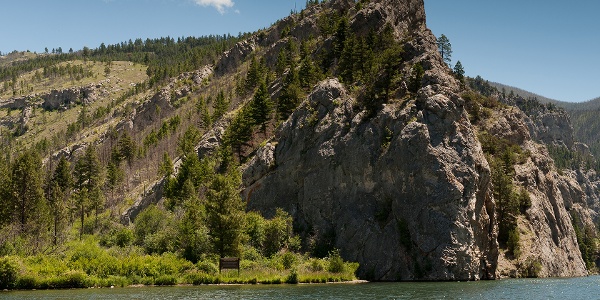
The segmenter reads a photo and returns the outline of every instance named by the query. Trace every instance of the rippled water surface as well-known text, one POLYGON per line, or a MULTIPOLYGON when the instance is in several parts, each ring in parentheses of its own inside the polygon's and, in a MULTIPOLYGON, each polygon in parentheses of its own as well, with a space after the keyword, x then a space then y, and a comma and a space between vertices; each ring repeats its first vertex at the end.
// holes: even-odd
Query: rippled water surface
POLYGON ((351 284, 293 285, 197 286, 193 287, 156 287, 100 289, 45 291, 30 291, 0 292, 0 299, 67 299, 71 300, 84 299, 370 299, 490 299, 600 299, 600 275, 581 278, 555 279, 528 279, 470 282, 426 283, 373 283, 351 284))

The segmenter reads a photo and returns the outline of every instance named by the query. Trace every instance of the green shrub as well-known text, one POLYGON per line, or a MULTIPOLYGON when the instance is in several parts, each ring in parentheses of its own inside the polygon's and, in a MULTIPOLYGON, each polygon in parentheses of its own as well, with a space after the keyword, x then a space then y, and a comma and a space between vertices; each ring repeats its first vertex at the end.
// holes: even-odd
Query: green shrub
POLYGON ((138 215, 134 222, 134 231, 135 243, 139 245, 143 245, 145 240, 146 236, 150 235, 154 233, 160 232, 166 227, 169 220, 167 213, 163 211, 156 206, 152 205, 147 208, 138 215))
POLYGON ((19 269, 18 264, 14 261, 7 257, 5 257, 0 259, 0 289, 6 289, 13 288, 16 282, 19 269))
POLYGON ((290 252, 285 252, 281 257, 281 261, 283 266, 286 270, 290 269, 296 264, 297 260, 296 256, 294 253, 290 252))
POLYGON ((199 271, 209 275, 213 275, 217 274, 219 270, 217 266, 213 263, 208 261, 199 261, 196 266, 198 270, 199 271))
POLYGON ((328 271, 332 273, 341 273, 345 271, 345 267, 343 259, 341 257, 338 249, 336 249, 331 252, 330 253, 328 259, 329 262, 328 271))
POLYGON ((175 276, 171 275, 162 275, 155 279, 154 283, 155 285, 164 286, 169 286, 176 285, 177 283, 177 279, 175 276))
POLYGON ((115 239, 115 244, 120 247, 130 246, 134 239, 134 237, 133 233, 130 229, 126 228, 122 228, 116 232, 115 239))
POLYGON ((29 274, 24 274, 26 275, 19 276, 16 282, 15 287, 18 289, 35 289, 39 287, 39 281, 37 277, 33 275, 29 274))
POLYGON ((66 273, 63 275, 64 281, 64 286, 61 287, 63 288, 84 288, 90 286, 88 282, 88 278, 87 274, 81 271, 75 270, 74 271, 70 271, 66 273))
POLYGON ((530 278, 537 278, 539 277, 543 267, 539 260, 530 257, 521 265, 520 274, 521 272, 521 277, 530 278))
POLYGON ((508 251, 516 258, 520 257, 521 251, 519 242, 520 240, 520 234, 518 228, 513 228, 515 229, 510 230, 508 234, 507 247, 508 251))
POLYGON ((314 272, 320 272, 324 270, 325 268, 323 260, 317 259, 315 258, 311 258, 309 261, 308 268, 309 271, 314 272))
POLYGON ((258 261, 262 259, 263 258, 262 256, 256 248, 252 247, 244 247, 243 251, 242 252, 242 258, 243 260, 258 261))
POLYGON ((285 282, 289 284, 296 284, 299 282, 299 278, 298 273, 296 269, 292 269, 290 273, 286 278, 285 282))

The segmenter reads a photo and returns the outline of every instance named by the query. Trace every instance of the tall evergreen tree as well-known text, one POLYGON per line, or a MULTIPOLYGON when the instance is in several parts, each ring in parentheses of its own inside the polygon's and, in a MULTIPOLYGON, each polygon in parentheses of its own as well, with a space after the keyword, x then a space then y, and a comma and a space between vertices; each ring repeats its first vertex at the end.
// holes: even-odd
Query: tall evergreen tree
POLYGON ((232 121, 230 125, 227 129, 224 135, 224 144, 230 147, 237 152, 238 158, 241 158, 242 154, 242 147, 245 143, 249 141, 252 135, 253 120, 251 120, 250 112, 249 108, 244 107, 236 114, 232 121))
POLYGON ((48 184, 49 195, 47 196, 53 220, 53 241, 54 245, 58 245, 58 238, 68 217, 68 213, 70 210, 69 201, 71 190, 73 186, 73 181, 70 164, 63 155, 61 157, 48 184))
POLYGON ((265 81, 261 80, 258 88, 250 104, 251 106, 251 116, 253 120, 255 125, 260 125, 262 130, 266 132, 266 124, 270 119, 273 107, 271 99, 265 81))
POLYGON ((130 134, 126 131, 124 131, 121 136, 118 143, 119 153, 121 158, 126 160, 130 168, 136 155, 137 147, 136 143, 133 140, 130 134))
POLYGON ((249 66, 248 72, 246 78, 246 92, 253 91, 257 87, 264 76, 265 70, 264 61, 257 61, 255 56, 252 56, 249 66))
POLYGON ((86 148, 84 155, 79 158, 75 166, 74 172, 76 192, 77 192, 77 203, 81 221, 80 238, 83 238, 85 216, 89 208, 93 208, 96 215, 96 227, 100 209, 103 204, 104 198, 101 189, 103 178, 103 170, 94 146, 91 145, 86 148))
POLYGON ((159 166, 159 175, 165 177, 169 178, 170 176, 174 174, 174 166, 171 158, 168 153, 168 152, 164 151, 163 157, 162 161, 159 166))
POLYGON ((207 102, 204 97, 200 97, 200 98, 197 105, 197 112, 200 114, 201 118, 202 126, 203 128, 208 130, 212 125, 213 120, 208 107, 207 102))
POLYGON ((218 94, 214 105, 214 109, 213 113, 212 120, 217 120, 225 114, 229 108, 229 102, 227 98, 226 98, 223 90, 220 90, 218 94))
POLYGON ((455 77, 461 81, 465 78, 464 77, 465 72, 461 62, 460 63, 460 59, 455 65, 453 70, 455 77))
POLYGON ((111 161, 107 166, 106 183, 106 187, 111 193, 111 200, 114 201, 114 193, 115 191, 123 181, 125 175, 118 162, 111 161))
POLYGON ((452 50, 450 41, 449 40, 443 33, 438 39, 437 37, 437 43, 438 49, 444 61, 449 65, 450 65, 451 61, 452 50))
POLYGON ((11 179, 11 194, 14 204, 17 209, 18 221, 21 227, 21 231, 31 230, 35 227, 43 224, 42 220, 48 215, 43 189, 43 183, 42 164, 41 159, 38 154, 32 151, 25 151, 18 156, 12 168, 11 179))
POLYGON ((201 134, 199 130, 194 126, 190 126, 183 135, 178 142, 178 150, 181 155, 186 157, 197 156, 195 149, 196 146, 199 142, 201 138, 201 134))
POLYGON ((215 175, 208 188, 206 195, 207 226, 215 252, 221 257, 239 255, 239 245, 240 247, 243 226, 244 214, 244 204, 241 199, 238 189, 241 182, 237 170, 230 168, 225 175, 219 174, 215 175))
POLYGON ((336 58, 339 58, 344 48, 346 40, 350 31, 350 26, 347 17, 342 17, 339 21, 336 26, 336 30, 334 36, 335 38, 333 46, 333 53, 336 58))
POLYGON ((15 208, 13 200, 14 200, 11 194, 11 189, 12 185, 11 181, 10 166, 9 162, 2 157, 0 157, 0 227, 3 225, 11 222, 11 217, 13 216, 15 208))
POLYGON ((298 105, 302 96, 302 92, 300 88, 300 78, 302 78, 295 68, 292 68, 284 78, 283 83, 282 89, 277 102, 277 113, 280 119, 284 120, 288 118, 289 116, 298 105))

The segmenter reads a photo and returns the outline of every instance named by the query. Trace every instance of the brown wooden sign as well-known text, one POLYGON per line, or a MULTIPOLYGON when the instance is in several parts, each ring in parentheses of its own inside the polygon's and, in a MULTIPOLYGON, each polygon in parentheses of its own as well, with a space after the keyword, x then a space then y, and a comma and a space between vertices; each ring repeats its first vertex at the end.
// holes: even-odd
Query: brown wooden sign
POLYGON ((219 272, 224 269, 236 269, 238 270, 238 274, 239 276, 240 266, 240 259, 236 257, 232 257, 228 258, 220 258, 219 263, 219 272))

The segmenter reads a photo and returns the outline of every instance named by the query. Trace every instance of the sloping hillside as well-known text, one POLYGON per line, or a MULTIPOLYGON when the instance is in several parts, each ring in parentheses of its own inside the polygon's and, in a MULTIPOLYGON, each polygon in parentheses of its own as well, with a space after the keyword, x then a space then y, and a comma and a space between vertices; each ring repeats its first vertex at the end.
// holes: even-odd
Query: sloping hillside
MULTIPOLYGON (((436 39, 427 27, 423 0, 334 0, 321 3, 310 1, 307 8, 253 34, 227 37, 139 40, 68 54, 43 56, 1 69, 3 146, 7 154, 0 165, 2 211, 0 225, 11 234, 0 237, 0 250, 12 254, 37 254, 48 248, 60 252, 60 243, 89 237, 118 252, 129 247, 148 255, 171 255, 194 264, 193 272, 204 272, 216 257, 240 256, 250 268, 258 268, 257 261, 278 260, 290 272, 299 253, 359 262, 358 277, 373 280, 474 280, 526 276, 584 276, 591 267, 595 226, 598 216, 593 179, 583 183, 580 174, 557 169, 551 155, 557 149, 577 147, 568 118, 562 111, 529 99, 501 96, 490 87, 457 80, 437 51, 436 39)), ((318 261, 304 267, 318 273, 324 269, 318 261)))

